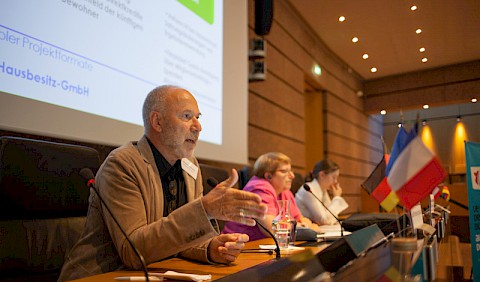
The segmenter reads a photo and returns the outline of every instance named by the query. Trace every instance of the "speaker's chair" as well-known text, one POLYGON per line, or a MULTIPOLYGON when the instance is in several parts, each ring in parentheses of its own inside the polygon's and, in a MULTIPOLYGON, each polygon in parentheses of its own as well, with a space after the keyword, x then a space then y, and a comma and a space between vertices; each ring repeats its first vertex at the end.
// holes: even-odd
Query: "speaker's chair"
POLYGON ((202 164, 200 164, 201 173, 202 175, 203 189, 203 194, 205 195, 213 189, 207 182, 208 178, 212 177, 218 181, 219 182, 221 182, 225 180, 229 177, 229 174, 227 170, 222 168, 210 165, 202 164))
POLYGON ((239 176, 238 185, 239 189, 243 189, 246 185, 250 179, 253 175, 252 168, 248 166, 244 166, 241 170, 238 171, 239 176))
POLYGON ((303 175, 299 173, 295 172, 294 175, 294 179, 292 180, 291 191, 295 196, 296 193, 303 185, 305 183, 303 175))
POLYGON ((79 237, 83 228, 88 207, 88 201, 89 191, 84 180, 79 176, 79 171, 83 168, 89 168, 96 173, 100 162, 98 152, 93 148, 13 137, 0 137, 0 281, 56 281, 64 261, 64 257, 79 237))

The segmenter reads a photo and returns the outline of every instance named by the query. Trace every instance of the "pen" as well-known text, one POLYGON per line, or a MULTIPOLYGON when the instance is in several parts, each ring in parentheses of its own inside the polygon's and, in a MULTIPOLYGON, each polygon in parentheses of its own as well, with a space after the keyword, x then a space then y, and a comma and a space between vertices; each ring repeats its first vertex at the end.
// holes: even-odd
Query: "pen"
MULTIPOLYGON (((115 278, 116 280, 125 281, 146 281, 146 280, 145 276, 125 276, 121 277, 117 277, 115 278)), ((150 276, 148 277, 150 281, 163 281, 163 278, 161 277, 154 276, 150 276)))

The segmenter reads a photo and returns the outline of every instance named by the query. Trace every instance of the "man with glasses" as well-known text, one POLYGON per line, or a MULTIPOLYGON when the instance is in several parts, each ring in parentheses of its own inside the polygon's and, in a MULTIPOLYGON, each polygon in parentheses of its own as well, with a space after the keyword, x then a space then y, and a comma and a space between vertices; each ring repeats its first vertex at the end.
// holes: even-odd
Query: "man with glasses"
MULTIPOLYGON (((207 262, 228 264, 234 261, 249 238, 244 234, 237 233, 219 236, 216 219, 236 221, 251 226, 255 225, 254 218, 264 218, 267 209, 258 195, 231 188, 239 178, 234 168, 230 177, 204 196, 200 170, 194 152, 202 128, 199 119, 201 115, 196 101, 192 94, 185 89, 174 86, 160 86, 151 91, 147 96, 143 108, 143 115, 145 134, 139 141, 129 143, 111 152, 97 173, 96 184, 101 196, 144 259, 147 264, 174 256, 207 262)), ((59 281, 69 280, 121 269, 140 269, 143 265, 110 214, 106 212, 101 201, 95 193, 91 193, 89 210, 84 230, 80 239, 67 257, 59 281)))

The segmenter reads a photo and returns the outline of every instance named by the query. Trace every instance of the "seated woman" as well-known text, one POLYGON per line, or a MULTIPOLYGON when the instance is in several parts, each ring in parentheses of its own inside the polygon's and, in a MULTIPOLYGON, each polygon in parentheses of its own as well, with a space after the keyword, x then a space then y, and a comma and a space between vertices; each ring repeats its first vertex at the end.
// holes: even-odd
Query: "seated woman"
POLYGON ((311 177, 314 179, 310 182, 307 182, 311 190, 311 192, 306 191, 303 186, 298 190, 295 196, 296 201, 301 213, 308 217, 314 222, 320 225, 332 225, 337 223, 337 221, 311 193, 312 193, 318 197, 333 214, 337 215, 348 207, 348 203, 341 197, 342 191, 338 179, 340 172, 339 166, 335 163, 329 160, 322 160, 315 164, 311 177), (331 200, 328 191, 331 191, 333 197, 331 200))
MULTIPOLYGON (((307 218, 303 217, 295 203, 295 198, 290 190, 294 174, 291 169, 291 161, 289 157, 281 153, 275 152, 271 152, 260 156, 256 161, 253 168, 253 176, 248 182, 243 190, 252 192, 259 195, 264 203, 268 206, 267 214, 265 219, 259 220, 261 224, 272 231, 272 221, 278 215, 279 211, 277 200, 290 200, 290 215, 295 218, 298 225, 313 229, 318 232, 318 225, 314 224, 307 218)), ((251 241, 263 238, 269 236, 267 232, 257 225, 252 227, 233 222, 227 222, 223 228, 222 233, 235 233, 239 232, 247 234, 251 241)))

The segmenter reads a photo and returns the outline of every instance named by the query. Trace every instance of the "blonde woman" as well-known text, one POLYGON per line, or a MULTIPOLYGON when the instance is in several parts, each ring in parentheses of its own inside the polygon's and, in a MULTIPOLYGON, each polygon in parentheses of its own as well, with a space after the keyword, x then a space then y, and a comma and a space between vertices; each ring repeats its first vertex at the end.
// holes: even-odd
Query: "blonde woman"
MULTIPOLYGON (((298 224, 318 231, 318 226, 302 215, 297 206, 293 194, 290 190, 294 176, 291 166, 291 161, 289 157, 282 153, 276 152, 271 152, 260 156, 256 161, 253 168, 253 176, 248 182, 243 190, 258 194, 261 198, 263 203, 267 205, 268 209, 266 217, 258 220, 263 225, 271 230, 273 219, 278 215, 279 211, 277 200, 290 200, 290 215, 295 218, 298 224)), ((236 233, 240 232, 248 235, 251 241, 267 237, 268 233, 259 226, 249 226, 234 222, 227 222, 224 227, 222 233, 236 233)))

